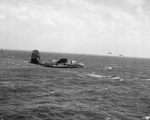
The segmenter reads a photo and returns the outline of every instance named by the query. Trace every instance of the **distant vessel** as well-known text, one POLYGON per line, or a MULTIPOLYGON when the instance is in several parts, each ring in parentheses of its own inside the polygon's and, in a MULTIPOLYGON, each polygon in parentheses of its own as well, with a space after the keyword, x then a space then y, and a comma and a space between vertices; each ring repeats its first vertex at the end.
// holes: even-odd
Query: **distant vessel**
POLYGON ((124 56, 121 54, 119 54, 119 56, 124 56))
POLYGON ((108 54, 113 54, 110 52, 108 52, 108 54))

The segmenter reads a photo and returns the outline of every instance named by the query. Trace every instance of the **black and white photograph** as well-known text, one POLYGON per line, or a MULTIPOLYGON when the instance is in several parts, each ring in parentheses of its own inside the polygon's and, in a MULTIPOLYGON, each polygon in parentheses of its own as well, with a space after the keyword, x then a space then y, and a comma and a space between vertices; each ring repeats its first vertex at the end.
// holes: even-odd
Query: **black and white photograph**
POLYGON ((0 0, 0 120, 150 120, 150 0, 0 0))

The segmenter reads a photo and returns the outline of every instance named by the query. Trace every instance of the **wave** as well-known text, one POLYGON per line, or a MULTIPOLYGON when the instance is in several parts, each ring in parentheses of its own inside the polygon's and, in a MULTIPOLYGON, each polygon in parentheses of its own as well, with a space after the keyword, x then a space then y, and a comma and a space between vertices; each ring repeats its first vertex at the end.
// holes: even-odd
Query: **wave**
POLYGON ((105 70, 113 70, 111 69, 113 68, 108 66, 103 69, 105 70))
POLYGON ((150 120, 150 116, 145 116, 144 115, 143 120, 150 120))
POLYGON ((97 77, 98 78, 105 77, 107 76, 103 76, 96 74, 93 73, 91 74, 88 73, 87 75, 91 77, 97 77))
POLYGON ((143 80, 150 81, 150 78, 146 79, 143 80))
POLYGON ((117 80, 123 81, 123 79, 119 77, 114 77, 110 79, 117 80))

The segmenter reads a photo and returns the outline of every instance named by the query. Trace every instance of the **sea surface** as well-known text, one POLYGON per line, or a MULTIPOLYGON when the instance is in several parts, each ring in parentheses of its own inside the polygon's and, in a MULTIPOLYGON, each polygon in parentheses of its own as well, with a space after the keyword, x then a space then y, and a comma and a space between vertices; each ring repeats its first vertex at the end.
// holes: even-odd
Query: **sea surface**
POLYGON ((83 68, 73 68, 75 69, 67 68, 54 68, 46 67, 38 65, 30 64, 29 62, 32 51, 16 51, 4 50, 0 57, 0 120, 149 120, 150 114, 150 59, 121 57, 88 55, 51 53, 40 53, 42 60, 47 62, 54 59, 67 58, 70 60, 75 60, 84 64, 86 66, 83 68))

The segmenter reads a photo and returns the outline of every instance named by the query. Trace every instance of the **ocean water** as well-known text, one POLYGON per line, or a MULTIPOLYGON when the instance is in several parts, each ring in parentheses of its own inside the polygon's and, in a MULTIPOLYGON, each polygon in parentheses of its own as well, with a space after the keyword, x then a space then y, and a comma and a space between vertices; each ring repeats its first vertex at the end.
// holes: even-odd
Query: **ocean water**
POLYGON ((150 59, 134 58, 119 57, 105 56, 84 55, 49 53, 41 53, 41 59, 48 62, 53 59, 59 59, 63 57, 81 62, 85 64, 85 68, 76 68, 72 69, 68 68, 52 68, 31 64, 28 61, 30 60, 31 52, 21 51, 8 51, 3 51, 0 57, 0 120, 148 120, 150 116, 150 59))

